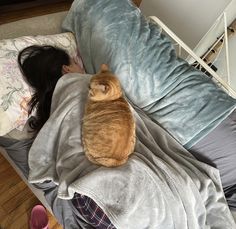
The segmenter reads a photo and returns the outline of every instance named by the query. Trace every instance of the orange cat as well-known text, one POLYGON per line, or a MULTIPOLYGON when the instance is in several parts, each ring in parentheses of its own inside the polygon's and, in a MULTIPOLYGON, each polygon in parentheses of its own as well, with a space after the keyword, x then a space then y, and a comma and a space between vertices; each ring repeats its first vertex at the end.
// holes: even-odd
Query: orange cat
POLYGON ((95 75, 91 78, 90 85, 89 95, 84 117, 83 119, 82 134, 83 143, 86 156, 91 162, 108 167, 115 167, 123 164, 128 160, 128 156, 133 152, 135 143, 135 123, 129 105, 122 95, 122 90, 119 81, 109 70, 107 65, 103 64, 99 73, 95 75))

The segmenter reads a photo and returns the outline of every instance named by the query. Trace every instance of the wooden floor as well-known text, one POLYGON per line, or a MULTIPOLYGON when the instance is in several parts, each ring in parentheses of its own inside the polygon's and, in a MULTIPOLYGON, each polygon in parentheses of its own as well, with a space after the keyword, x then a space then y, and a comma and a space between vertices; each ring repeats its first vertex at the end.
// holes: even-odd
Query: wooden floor
MULTIPOLYGON (((39 200, 38 200, 27 186, 22 180, 4 157, 0 154, 0 172, 1 176, 0 183, 0 229, 29 229, 29 222, 31 210, 36 204, 40 204, 39 200)), ((50 229, 63 229, 57 222, 55 218, 49 213, 48 213, 50 229)))
POLYGON ((38 16, 47 14, 59 12, 69 10, 69 9, 71 5, 70 0, 68 3, 66 0, 54 4, 50 4, 45 6, 44 5, 35 7, 31 7, 26 9, 22 9, 12 10, 8 12, 1 12, 1 8, 0 11, 0 25, 3 24, 16 21, 22 19, 38 16))
MULTIPOLYGON (((21 9, 13 11, 7 12, 1 12, 1 8, 0 11, 0 25, 2 24, 11 22, 26 18, 48 14, 57 12, 69 10, 70 6, 71 6, 71 2, 69 0, 69 2, 65 0, 63 1, 45 6, 32 7, 28 9, 21 9)), ((134 3, 139 7, 142 0, 133 0, 134 3)))
POLYGON ((133 0, 134 3, 139 7, 142 1, 143 0, 133 0))

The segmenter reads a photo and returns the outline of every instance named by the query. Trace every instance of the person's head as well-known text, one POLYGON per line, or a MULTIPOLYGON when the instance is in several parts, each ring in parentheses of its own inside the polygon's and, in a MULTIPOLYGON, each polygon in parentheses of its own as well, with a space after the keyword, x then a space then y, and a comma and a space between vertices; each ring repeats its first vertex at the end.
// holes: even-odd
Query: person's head
POLYGON ((34 93, 30 102, 29 103, 29 115, 35 107, 36 109, 36 115, 37 121, 33 123, 30 123, 31 127, 36 130, 39 130, 47 120, 49 116, 50 112, 51 102, 53 92, 55 88, 57 82, 61 77, 64 74, 71 72, 80 72, 80 68, 70 57, 65 50, 51 46, 47 45, 43 46, 33 45, 21 50, 18 56, 18 62, 20 69, 28 84, 33 89, 34 93))

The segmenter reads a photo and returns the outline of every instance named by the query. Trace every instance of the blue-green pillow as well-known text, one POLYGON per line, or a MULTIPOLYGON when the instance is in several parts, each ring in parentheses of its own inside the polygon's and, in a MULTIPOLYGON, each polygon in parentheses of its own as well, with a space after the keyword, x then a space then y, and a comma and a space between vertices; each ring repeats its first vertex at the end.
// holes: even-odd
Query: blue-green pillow
POLYGON ((154 120, 159 123, 182 144, 189 148, 216 126, 226 117, 231 113, 235 106, 235 100, 229 96, 222 90, 210 79, 205 75, 191 66, 186 62, 176 56, 175 50, 168 37, 161 33, 160 28, 154 23, 143 16, 138 8, 129 0, 75 0, 68 14, 63 23, 63 29, 74 33, 76 37, 85 68, 88 73, 95 73, 99 68, 102 63, 107 63, 113 71, 117 74, 128 97, 131 101, 140 107, 154 120))

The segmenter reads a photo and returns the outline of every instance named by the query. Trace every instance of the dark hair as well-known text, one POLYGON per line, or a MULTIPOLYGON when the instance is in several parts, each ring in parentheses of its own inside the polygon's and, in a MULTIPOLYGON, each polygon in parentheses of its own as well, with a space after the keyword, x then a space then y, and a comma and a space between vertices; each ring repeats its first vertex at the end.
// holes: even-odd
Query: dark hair
POLYGON ((33 119, 29 124, 32 129, 39 131, 49 117, 50 113, 51 103, 53 92, 55 88, 57 82, 62 75, 62 69, 63 65, 70 65, 70 58, 66 51, 55 47, 46 45, 42 46, 33 45, 26 48, 21 51, 18 56, 18 63, 21 71, 27 82, 32 88, 34 92, 32 97, 28 105, 29 107, 28 113, 31 114, 36 107, 36 119, 33 119))

